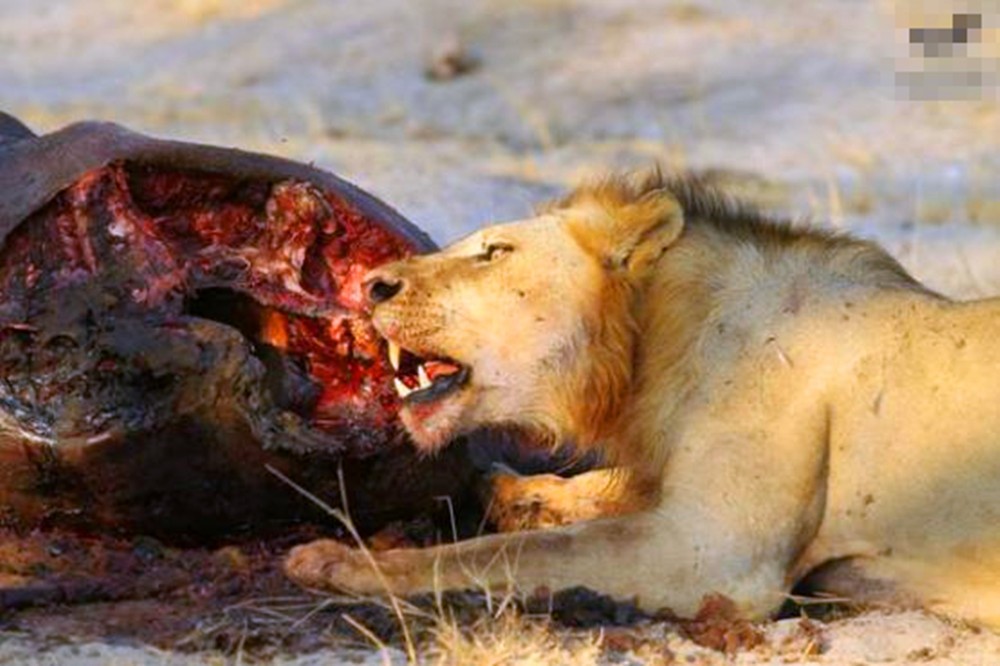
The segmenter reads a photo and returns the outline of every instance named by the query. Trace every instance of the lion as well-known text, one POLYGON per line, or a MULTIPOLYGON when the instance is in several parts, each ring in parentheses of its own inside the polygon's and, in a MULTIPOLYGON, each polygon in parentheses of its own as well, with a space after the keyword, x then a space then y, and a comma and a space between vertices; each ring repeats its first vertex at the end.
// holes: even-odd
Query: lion
POLYGON ((617 176, 581 188, 528 219, 484 228, 438 253, 408 259, 373 270, 366 282, 376 328, 386 339, 403 403, 401 416, 417 447, 430 454, 463 433, 490 427, 515 427, 548 441, 571 441, 582 451, 599 451, 608 466, 572 478, 499 476, 495 485, 502 525, 523 529, 425 549, 399 549, 369 555, 329 540, 296 547, 285 562, 288 575, 309 588, 400 594, 461 587, 514 585, 524 593, 581 586, 682 617, 693 617, 708 597, 727 596, 747 620, 773 616, 797 584, 865 604, 907 604, 998 627, 1000 616, 1000 299, 958 303, 924 287, 874 242, 772 219, 693 177, 669 177, 656 173, 617 176))

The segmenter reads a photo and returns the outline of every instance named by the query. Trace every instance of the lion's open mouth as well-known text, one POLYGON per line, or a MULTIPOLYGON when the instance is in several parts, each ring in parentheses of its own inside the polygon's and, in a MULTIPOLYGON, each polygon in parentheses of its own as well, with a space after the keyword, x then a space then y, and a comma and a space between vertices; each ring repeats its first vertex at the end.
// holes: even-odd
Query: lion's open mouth
POLYGON ((439 400, 458 390, 468 382, 470 372, 468 367, 452 359, 444 358, 425 358, 404 349, 394 342, 387 340, 388 355, 390 363, 395 372, 394 385, 397 393, 404 403, 428 403, 439 400))

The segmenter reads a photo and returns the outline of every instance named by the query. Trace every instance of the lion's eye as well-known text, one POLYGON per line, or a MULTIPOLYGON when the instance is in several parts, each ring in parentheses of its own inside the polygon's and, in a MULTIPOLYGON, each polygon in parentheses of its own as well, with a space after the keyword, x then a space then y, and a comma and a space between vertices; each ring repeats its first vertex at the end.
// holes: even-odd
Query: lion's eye
POLYGON ((477 258, 483 262, 492 262, 508 254, 513 251, 513 247, 511 245, 504 243, 491 243, 486 246, 481 254, 477 258))

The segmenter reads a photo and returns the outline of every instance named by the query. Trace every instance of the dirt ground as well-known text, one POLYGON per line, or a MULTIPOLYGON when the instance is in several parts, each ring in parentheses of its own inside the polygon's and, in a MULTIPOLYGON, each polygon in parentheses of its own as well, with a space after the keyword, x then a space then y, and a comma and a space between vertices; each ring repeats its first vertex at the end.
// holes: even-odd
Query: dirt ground
MULTIPOLYGON (((0 0, 0 106, 43 132, 82 118, 112 119, 149 133, 267 151, 324 166, 376 193, 444 243, 486 222, 518 217, 577 181, 616 168, 659 163, 668 169, 710 170, 735 190, 776 211, 880 239, 918 277, 949 296, 972 297, 1000 293, 1000 112, 995 91, 986 91, 987 101, 913 102, 894 82, 906 18, 893 2, 772 0, 367 0, 363 3, 304 0, 0 0)), ((3 618, 0 664, 210 664, 265 659, 291 664, 405 662, 402 643, 382 652, 349 628, 305 645, 294 641, 302 619, 319 607, 331 623, 345 611, 285 586, 267 567, 263 553, 201 552, 181 568, 218 573, 211 585, 232 584, 218 608, 179 606, 174 645, 144 642, 142 625, 168 620, 136 600, 114 612, 131 619, 124 627, 106 626, 107 602, 10 613, 3 618), (260 628, 292 634, 263 651, 251 649, 260 628)), ((432 622, 422 652, 429 663, 651 663, 1000 664, 1000 637, 910 610, 839 611, 813 623, 791 618, 750 628, 758 637, 728 656, 697 644, 677 625, 646 621, 623 628, 589 629, 477 622, 473 637, 432 622)))

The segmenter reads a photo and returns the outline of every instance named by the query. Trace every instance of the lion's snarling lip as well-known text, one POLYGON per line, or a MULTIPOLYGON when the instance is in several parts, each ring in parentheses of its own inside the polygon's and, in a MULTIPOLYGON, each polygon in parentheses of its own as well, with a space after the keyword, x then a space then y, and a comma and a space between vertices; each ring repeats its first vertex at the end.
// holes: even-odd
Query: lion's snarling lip
POLYGON ((409 403, 428 404, 442 399, 461 389, 468 383, 471 373, 471 368, 452 359, 440 357, 424 357, 403 348, 395 342, 387 339, 387 351, 390 363, 395 372, 394 385, 397 393, 405 405, 409 403))

